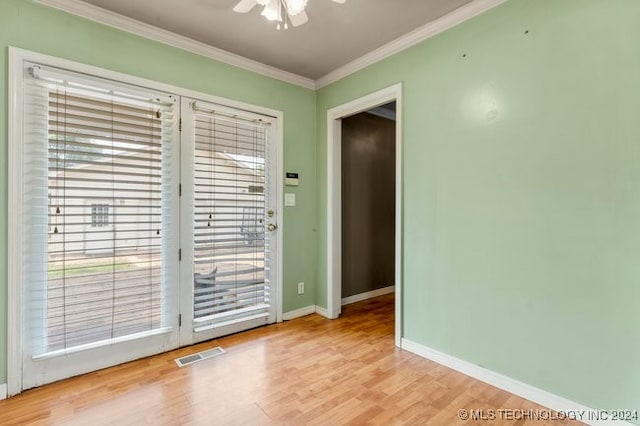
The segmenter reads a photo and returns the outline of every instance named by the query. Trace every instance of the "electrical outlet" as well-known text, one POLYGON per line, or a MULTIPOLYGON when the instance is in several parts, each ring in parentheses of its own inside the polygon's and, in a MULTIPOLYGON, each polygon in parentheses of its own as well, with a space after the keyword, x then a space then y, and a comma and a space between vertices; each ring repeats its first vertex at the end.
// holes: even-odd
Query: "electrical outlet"
POLYGON ((299 282, 298 285, 298 289, 297 291, 298 295, 303 295, 304 293, 304 282, 299 282))

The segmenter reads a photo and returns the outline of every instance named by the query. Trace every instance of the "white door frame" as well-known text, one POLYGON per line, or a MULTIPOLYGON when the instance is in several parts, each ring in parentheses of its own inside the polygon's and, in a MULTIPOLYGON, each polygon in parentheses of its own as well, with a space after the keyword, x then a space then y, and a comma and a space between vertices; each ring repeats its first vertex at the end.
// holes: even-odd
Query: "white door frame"
POLYGON ((341 312, 342 266, 342 214, 341 173, 342 119, 391 102, 396 101, 396 186, 395 207, 396 213, 395 228, 395 344, 400 348, 402 333, 402 152, 402 82, 328 110, 327 115, 327 232, 327 305, 328 316, 333 319, 337 318, 341 312))

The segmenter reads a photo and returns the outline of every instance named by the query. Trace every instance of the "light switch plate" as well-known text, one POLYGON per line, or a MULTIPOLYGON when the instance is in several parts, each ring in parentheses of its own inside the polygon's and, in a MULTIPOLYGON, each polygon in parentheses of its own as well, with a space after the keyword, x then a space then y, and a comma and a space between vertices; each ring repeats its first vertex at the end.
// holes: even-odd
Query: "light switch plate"
POLYGON ((294 193, 285 193, 284 202, 286 207, 296 206, 296 194, 294 193))

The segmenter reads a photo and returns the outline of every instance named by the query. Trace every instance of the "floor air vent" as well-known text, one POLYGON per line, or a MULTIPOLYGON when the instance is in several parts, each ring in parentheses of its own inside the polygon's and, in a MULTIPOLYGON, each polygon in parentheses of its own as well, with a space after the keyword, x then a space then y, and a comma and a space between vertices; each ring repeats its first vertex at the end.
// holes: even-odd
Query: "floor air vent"
POLYGON ((188 355, 175 359, 176 364, 180 367, 184 367, 191 364, 220 355, 224 354, 225 352, 220 346, 215 348, 211 349, 200 352, 194 354, 188 355))

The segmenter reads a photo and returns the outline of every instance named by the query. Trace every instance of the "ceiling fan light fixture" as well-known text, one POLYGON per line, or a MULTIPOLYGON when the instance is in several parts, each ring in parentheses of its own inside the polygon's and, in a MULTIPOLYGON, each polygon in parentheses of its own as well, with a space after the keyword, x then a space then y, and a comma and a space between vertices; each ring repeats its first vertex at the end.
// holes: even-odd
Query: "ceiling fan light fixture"
MULTIPOLYGON (((257 5, 264 6, 261 15, 271 22, 277 21, 276 29, 281 30, 282 28, 287 29, 291 26, 298 27, 308 22, 309 18, 306 13, 306 8, 309 0, 240 0, 233 9, 237 13, 248 13, 257 5)), ((336 3, 344 4, 347 0, 330 0, 336 3)))
POLYGON ((287 10, 290 16, 291 15, 296 15, 304 11, 307 5, 308 1, 309 0, 285 0, 287 6, 287 10))
POLYGON ((281 21, 279 10, 279 0, 270 0, 265 6, 261 14, 263 16, 270 21, 281 21))

